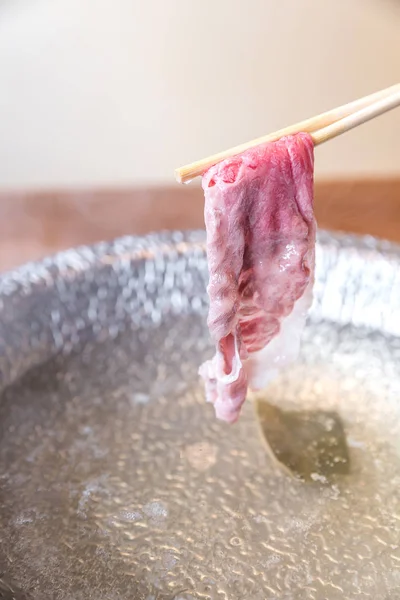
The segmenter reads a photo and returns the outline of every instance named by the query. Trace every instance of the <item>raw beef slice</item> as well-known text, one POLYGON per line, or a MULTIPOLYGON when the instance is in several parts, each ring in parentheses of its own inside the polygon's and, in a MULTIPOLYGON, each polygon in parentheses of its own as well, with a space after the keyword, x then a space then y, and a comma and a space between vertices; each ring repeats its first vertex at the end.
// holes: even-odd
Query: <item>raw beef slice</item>
POLYGON ((312 301, 316 226, 313 213, 313 142, 308 134, 301 133, 259 146, 213 166, 203 175, 203 187, 205 194, 205 219, 207 234, 207 253, 210 276, 208 290, 210 301, 208 325, 216 346, 216 355, 200 367, 200 373, 205 382, 207 400, 213 403, 218 418, 231 422, 238 418, 248 387, 255 390, 263 388, 279 369, 295 359, 299 350, 300 338, 308 310, 312 301))

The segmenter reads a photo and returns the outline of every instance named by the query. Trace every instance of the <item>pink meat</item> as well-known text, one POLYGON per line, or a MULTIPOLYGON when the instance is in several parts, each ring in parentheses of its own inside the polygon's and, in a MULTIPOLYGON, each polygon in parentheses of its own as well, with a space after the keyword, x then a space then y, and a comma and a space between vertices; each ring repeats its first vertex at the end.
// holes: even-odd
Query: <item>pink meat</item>
POLYGON ((206 172, 203 178, 203 187, 205 194, 205 220, 207 232, 207 252, 210 278, 208 288, 210 303, 208 325, 216 346, 216 356, 201 366, 199 371, 205 382, 207 400, 214 404, 217 417, 232 423, 237 419, 246 396, 248 386, 252 389, 262 389, 279 369, 295 359, 299 351, 300 337, 312 298, 316 225, 313 213, 313 142, 308 134, 301 133, 272 143, 259 146, 240 155, 217 164, 206 172))

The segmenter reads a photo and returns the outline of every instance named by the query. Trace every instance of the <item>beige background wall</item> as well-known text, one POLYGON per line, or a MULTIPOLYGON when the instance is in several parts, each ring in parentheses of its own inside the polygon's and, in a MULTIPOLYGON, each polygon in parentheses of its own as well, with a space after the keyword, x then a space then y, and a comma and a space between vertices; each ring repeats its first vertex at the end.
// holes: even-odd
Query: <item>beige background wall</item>
MULTIPOLYGON (((117 183, 121 185, 146 181, 169 182, 175 166, 267 132, 400 80, 400 2, 393 0, 4 0, 0 1, 0 187, 117 183)), ((400 109, 317 150, 317 174, 324 175, 351 173, 400 173, 400 109)))

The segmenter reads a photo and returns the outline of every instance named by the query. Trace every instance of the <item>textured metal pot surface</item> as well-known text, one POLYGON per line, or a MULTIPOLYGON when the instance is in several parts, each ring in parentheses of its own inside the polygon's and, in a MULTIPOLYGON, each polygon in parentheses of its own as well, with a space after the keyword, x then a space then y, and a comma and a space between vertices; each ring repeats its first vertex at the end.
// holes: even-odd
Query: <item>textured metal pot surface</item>
POLYGON ((47 600, 233 600, 370 598, 376 600, 400 599, 400 248, 383 242, 319 233, 315 298, 298 362, 284 372, 262 395, 247 402, 239 422, 232 426, 216 421, 211 407, 205 403, 197 366, 213 352, 207 329, 207 270, 203 232, 177 233, 125 239, 69 251, 2 276, 0 287, 0 598, 47 600))

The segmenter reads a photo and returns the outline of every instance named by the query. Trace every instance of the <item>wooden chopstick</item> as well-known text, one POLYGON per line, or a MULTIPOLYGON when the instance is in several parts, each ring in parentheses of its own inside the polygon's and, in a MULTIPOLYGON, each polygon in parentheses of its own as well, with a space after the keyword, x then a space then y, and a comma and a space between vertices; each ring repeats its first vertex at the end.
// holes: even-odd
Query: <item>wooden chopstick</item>
POLYGON ((400 83, 387 88, 300 122, 267 135, 248 142, 176 169, 175 174, 177 181, 181 183, 186 183, 201 175, 213 165, 227 158, 234 156, 263 143, 276 141, 284 136, 300 132, 306 132, 311 133, 315 144, 320 144, 373 118, 399 105, 397 100, 400 93, 400 83))
POLYGON ((383 114, 388 111, 400 106, 400 86, 399 90, 395 91, 385 98, 372 103, 372 104, 345 117, 327 126, 310 133, 315 145, 318 145, 332 139, 337 136, 342 134, 374 118, 383 114))

